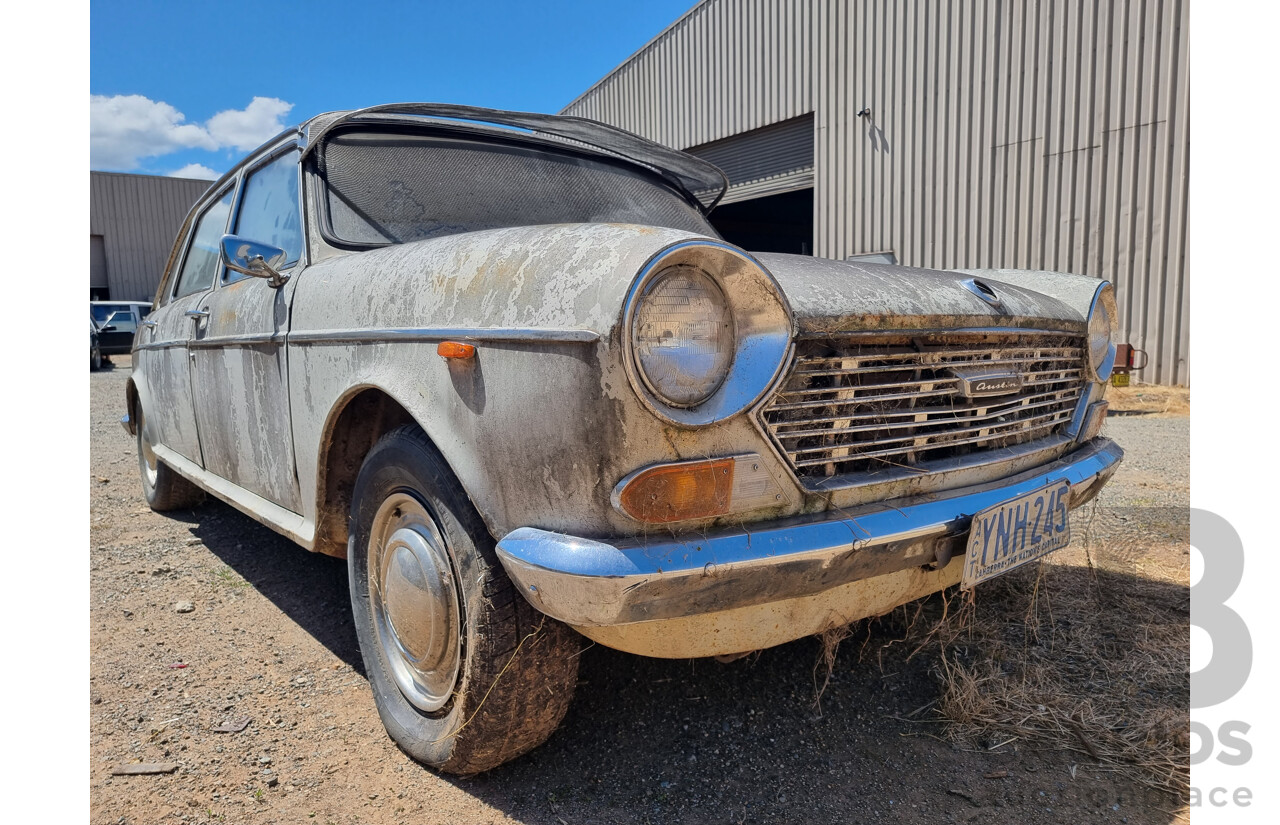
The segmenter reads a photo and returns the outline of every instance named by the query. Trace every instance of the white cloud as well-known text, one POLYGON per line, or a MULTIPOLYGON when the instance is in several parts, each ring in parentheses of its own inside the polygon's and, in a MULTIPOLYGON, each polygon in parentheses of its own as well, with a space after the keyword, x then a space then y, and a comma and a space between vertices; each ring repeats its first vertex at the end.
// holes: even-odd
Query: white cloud
POLYGON ((185 115, 169 104, 139 95, 90 95, 91 168, 130 170, 138 168, 140 159, 154 157, 188 149, 216 150, 226 148, 249 151, 285 128, 284 119, 294 105, 275 98, 255 97, 245 109, 218 112, 204 124, 186 122, 185 115))
POLYGON ((170 177, 200 179, 214 181, 221 177, 221 173, 217 172, 202 164, 196 163, 190 163, 183 167, 166 175, 170 177))
POLYGON ((203 127, 185 122, 185 116, 167 103, 153 101, 141 95, 113 96, 90 95, 91 166, 124 169, 137 168, 139 158, 165 154, 189 148, 216 149, 217 145, 203 127))
POLYGON ((225 110, 214 115, 207 123, 207 132, 221 146, 226 146, 242 151, 250 151, 285 129, 284 117, 293 109, 293 104, 276 98, 255 97, 244 110, 225 110))

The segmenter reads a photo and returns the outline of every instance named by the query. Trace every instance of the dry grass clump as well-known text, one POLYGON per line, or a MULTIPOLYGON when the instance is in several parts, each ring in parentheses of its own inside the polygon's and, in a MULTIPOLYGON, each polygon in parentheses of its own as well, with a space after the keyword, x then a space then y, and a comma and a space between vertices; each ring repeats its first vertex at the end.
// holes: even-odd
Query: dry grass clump
POLYGON ((1190 389, 1184 386, 1169 386, 1134 383, 1127 387, 1108 387, 1106 397, 1110 404, 1111 411, 1116 414, 1133 414, 1152 415, 1160 417, 1182 417, 1190 414, 1190 389))
POLYGON ((1011 739, 1072 750, 1106 769, 1121 771, 1142 782, 1186 798, 1189 786, 1189 657, 1188 590, 1183 586, 1086 568, 1042 564, 1020 569, 979 587, 975 595, 948 593, 942 617, 932 621, 912 621, 906 635, 918 652, 933 652, 944 690, 936 710, 946 721, 948 735, 955 741, 982 742, 986 748, 1011 739))

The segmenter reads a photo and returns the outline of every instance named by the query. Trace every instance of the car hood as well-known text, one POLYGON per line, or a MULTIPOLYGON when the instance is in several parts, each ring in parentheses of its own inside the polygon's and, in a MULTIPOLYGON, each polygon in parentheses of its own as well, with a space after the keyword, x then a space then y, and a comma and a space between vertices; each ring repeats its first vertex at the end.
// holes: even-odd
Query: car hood
POLYGON ((983 276, 977 279, 993 289, 1000 302, 991 304, 969 285, 976 278, 973 274, 881 264, 837 261, 798 255, 765 253, 754 255, 776 279, 791 305, 800 335, 830 335, 848 331, 1014 327, 1075 331, 1085 326, 1085 315, 1067 303, 1024 285, 1016 285, 983 276))
MULTIPOLYGON (((701 239, 692 233, 655 227, 613 224, 566 224, 509 228, 460 234, 329 258, 309 267, 294 295, 292 333, 432 327, 483 330, 511 328, 590 331, 607 339, 620 321, 623 303, 637 273, 655 256, 676 244, 701 239)), ((773 275, 789 302, 800 335, 829 335, 846 331, 1015 327, 1082 332, 1095 279, 1058 273, 1020 273, 1006 282, 999 277, 896 266, 835 261, 798 255, 760 254, 753 256, 773 275), (965 284, 975 278, 990 285, 1002 300, 994 306, 965 284), (1072 290, 1051 288, 1061 282, 1074 288, 1087 281, 1081 303, 1070 299, 1072 290)))

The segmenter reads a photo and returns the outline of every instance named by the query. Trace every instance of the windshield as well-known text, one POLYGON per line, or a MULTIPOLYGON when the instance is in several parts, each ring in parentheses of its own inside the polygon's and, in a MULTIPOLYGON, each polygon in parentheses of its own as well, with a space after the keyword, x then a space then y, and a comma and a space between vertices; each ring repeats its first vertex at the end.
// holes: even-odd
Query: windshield
POLYGON ((321 169, 327 185, 328 230, 335 241, 353 246, 374 246, 406 242, 478 230, 530 225, 586 222, 629 223, 666 227, 717 236, 698 209, 669 187, 627 164, 548 147, 476 137, 463 139, 422 133, 358 132, 330 137, 321 154, 321 169))

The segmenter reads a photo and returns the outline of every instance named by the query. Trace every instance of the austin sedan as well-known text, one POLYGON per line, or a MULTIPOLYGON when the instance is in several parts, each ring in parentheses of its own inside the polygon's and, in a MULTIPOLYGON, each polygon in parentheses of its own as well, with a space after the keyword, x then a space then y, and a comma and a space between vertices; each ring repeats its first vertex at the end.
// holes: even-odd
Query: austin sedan
POLYGON ((311 550, 347 559, 354 621, 378 712, 393 739, 415 759, 455 774, 483 772, 539 745, 558 725, 574 692, 580 638, 649 657, 729 657, 822 632, 955 585, 967 589, 1067 544, 1070 511, 1091 499, 1116 469, 1122 451, 1099 433, 1108 407, 1102 395, 1115 359, 1112 285, 1077 275, 1020 271, 951 272, 746 251, 722 240, 707 218, 728 183, 714 165, 592 120, 434 104, 399 104, 321 115, 265 144, 216 182, 186 218, 135 346, 124 427, 136 438, 144 494, 155 511, 192 507, 208 492, 311 550))

